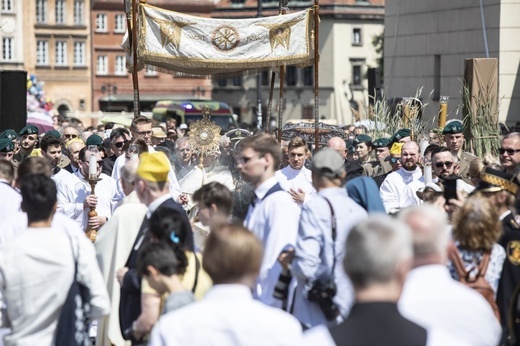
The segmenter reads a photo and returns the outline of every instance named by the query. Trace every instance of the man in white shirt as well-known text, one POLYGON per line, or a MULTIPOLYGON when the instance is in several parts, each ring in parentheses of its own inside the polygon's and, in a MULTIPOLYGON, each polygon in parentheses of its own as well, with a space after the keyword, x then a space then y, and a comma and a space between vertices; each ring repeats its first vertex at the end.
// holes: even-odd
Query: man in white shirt
POLYGON ((40 146, 43 157, 47 159, 51 162, 52 168, 53 173, 51 177, 55 182, 57 184, 63 179, 72 174, 64 169, 62 169, 57 165, 60 163, 62 155, 62 142, 60 138, 58 138, 51 134, 45 134, 41 140, 40 146))
POLYGON ((404 144, 401 151, 401 159, 402 167, 398 170, 389 174, 381 185, 380 194, 382 201, 387 213, 394 213, 405 207, 409 206, 406 196, 404 194, 406 190, 406 186, 415 180, 423 179, 421 169, 418 165, 420 157, 419 154, 419 147, 415 141, 409 141, 404 144))
POLYGON ((294 201, 300 206, 302 205, 316 195, 316 191, 312 183, 312 175, 310 170, 305 167, 305 163, 308 150, 306 144, 301 137, 294 137, 289 143, 288 150, 289 165, 280 170, 276 171, 275 175, 278 180, 281 187, 290 194, 294 201))
POLYGON ((408 224, 412 231, 414 246, 414 265, 406 280, 399 304, 399 309, 403 316, 424 327, 430 332, 438 332, 465 341, 470 345, 499 345, 502 329, 489 304, 478 292, 452 279, 446 266, 448 239, 446 214, 433 206, 425 204, 421 206, 408 208, 400 213, 399 218, 408 224))
POLYGON ((251 290, 259 273, 262 260, 262 245, 258 239, 242 226, 234 225, 225 225, 218 229, 213 230, 209 236, 205 248, 202 266, 214 283, 214 287, 209 290, 203 300, 163 315, 153 329, 149 346, 168 345, 250 345, 297 345, 301 336, 301 326, 294 317, 278 309, 272 308, 252 299, 251 290))
POLYGON ((282 269, 281 265, 278 261, 278 257, 283 251, 295 246, 297 235, 300 209, 289 194, 282 189, 275 175, 275 170, 280 164, 280 146, 272 136, 264 134, 244 138, 238 145, 237 166, 244 180, 252 184, 255 188, 255 199, 249 209, 243 224, 249 229, 261 240, 264 246, 265 252, 256 286, 254 290, 254 297, 269 305, 281 307, 283 302, 273 297, 274 290, 282 269))
POLYGON ((66 229, 50 226, 56 209, 56 185, 51 179, 42 175, 31 175, 24 178, 21 183, 22 207, 27 213, 28 228, 17 237, 0 246, 0 287, 3 303, 7 305, 6 323, 3 327, 11 327, 11 332, 4 337, 4 345, 52 345, 55 341, 55 332, 61 311, 74 277, 74 258, 77 258, 78 264, 77 280, 88 288, 90 294, 91 314, 94 320, 109 313, 110 304, 107 292, 95 258, 93 245, 78 228, 66 229))
POLYGON ((94 154, 89 151, 87 147, 80 149, 79 158, 79 170, 73 174, 71 174, 60 181, 57 186, 58 190, 58 212, 64 214, 77 222, 83 230, 92 229, 99 229, 111 217, 113 207, 117 202, 116 182, 110 177, 101 172, 102 161, 99 153, 94 154), (95 194, 91 194, 91 188, 88 180, 90 165, 89 163, 91 155, 96 155, 97 175, 99 180, 96 185, 95 190, 95 194), (88 213, 91 207, 95 208, 98 215, 90 218, 88 217, 88 213))

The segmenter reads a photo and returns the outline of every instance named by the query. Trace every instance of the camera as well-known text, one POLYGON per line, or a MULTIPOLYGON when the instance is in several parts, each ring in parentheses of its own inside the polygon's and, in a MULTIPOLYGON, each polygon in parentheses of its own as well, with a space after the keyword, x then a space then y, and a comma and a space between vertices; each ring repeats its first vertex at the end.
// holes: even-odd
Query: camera
POLYGON ((339 310, 337 306, 333 301, 333 298, 336 294, 337 290, 336 284, 332 281, 328 281, 324 283, 320 281, 314 281, 308 290, 307 297, 309 301, 317 303, 327 319, 329 321, 335 320, 340 314, 339 310))

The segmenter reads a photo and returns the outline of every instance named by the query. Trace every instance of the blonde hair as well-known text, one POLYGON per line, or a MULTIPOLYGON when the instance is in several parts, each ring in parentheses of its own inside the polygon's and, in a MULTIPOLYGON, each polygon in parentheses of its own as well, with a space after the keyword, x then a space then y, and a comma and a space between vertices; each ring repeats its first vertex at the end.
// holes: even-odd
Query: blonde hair
MULTIPOLYGON (((491 155, 486 153, 483 158, 476 158, 471 161, 469 165, 468 173, 468 177, 476 179, 480 182, 480 173, 487 167, 496 168, 494 167, 499 166, 499 160, 491 155)), ((499 167, 498 170, 502 170, 499 167)))
POLYGON ((472 250, 490 250, 500 237, 502 231, 502 227, 496 207, 486 198, 480 195, 475 195, 469 197, 461 208, 455 214, 453 220, 453 238, 460 243, 461 248, 472 250))

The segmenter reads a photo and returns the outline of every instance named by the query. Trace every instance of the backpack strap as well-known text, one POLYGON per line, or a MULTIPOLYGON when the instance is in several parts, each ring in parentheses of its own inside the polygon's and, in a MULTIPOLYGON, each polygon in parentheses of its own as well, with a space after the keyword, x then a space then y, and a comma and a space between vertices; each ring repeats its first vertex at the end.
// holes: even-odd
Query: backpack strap
POLYGON ((195 252, 193 252, 193 254, 195 258, 195 277, 191 292, 192 291, 193 294, 195 294, 196 288, 197 288, 199 272, 200 268, 200 263, 197 256, 195 252))
POLYGON ((486 251, 485 253, 484 251, 483 257, 480 264, 479 263, 477 278, 480 277, 484 277, 487 271, 490 259, 490 251, 486 251))
POLYGON ((454 265, 456 271, 460 279, 461 278, 467 278, 468 273, 465 269, 465 267, 459 252, 457 248, 454 244, 455 243, 451 243, 448 247, 448 256, 454 265))

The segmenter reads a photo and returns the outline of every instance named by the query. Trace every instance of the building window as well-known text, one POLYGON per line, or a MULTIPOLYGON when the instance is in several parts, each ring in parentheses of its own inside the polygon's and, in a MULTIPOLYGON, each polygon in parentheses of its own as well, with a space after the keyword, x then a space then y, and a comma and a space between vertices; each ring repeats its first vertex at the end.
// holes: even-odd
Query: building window
POLYGON ((67 45, 65 41, 58 41, 56 42, 55 53, 55 64, 58 66, 63 66, 67 65, 67 45))
POLYGON ((2 0, 2 11, 5 12, 13 12, 13 1, 11 0, 2 0))
POLYGON ((221 79, 217 79, 217 86, 222 87, 226 87, 227 85, 227 79, 225 78, 219 78, 221 79))
POLYGON ((65 24, 65 0, 56 0, 55 12, 56 24, 65 24))
POLYGON ((86 64, 86 46, 85 42, 75 42, 74 45, 74 65, 77 66, 85 66, 86 64))
POLYGON ((126 61, 125 56, 118 56, 116 57, 115 66, 115 74, 119 75, 123 75, 126 74, 126 61))
POLYGON ((14 39, 8 37, 4 37, 2 40, 2 60, 5 61, 13 61, 14 59, 13 53, 14 51, 13 43, 14 39))
POLYGON ((97 74, 104 75, 108 74, 108 60, 107 56, 98 56, 97 61, 97 74))
POLYGON ((310 66, 303 69, 303 82, 304 86, 313 86, 314 84, 314 67, 312 66, 310 66))
POLYGON ((287 66, 286 71, 285 80, 286 78, 286 85, 289 86, 296 86, 298 81, 297 74, 297 70, 295 66, 287 66))
POLYGON ((46 66, 49 64, 48 57, 48 41, 40 40, 38 40, 37 43, 36 66, 46 66))
POLYGON ((84 1, 82 0, 75 0, 74 3, 74 24, 77 25, 82 25, 84 22, 84 1))
POLYGON ((243 84, 243 77, 241 76, 237 76, 232 78, 232 82, 233 86, 237 87, 241 87, 243 84))
POLYGON ((47 19, 47 1, 45 0, 36 0, 36 19, 37 23, 46 23, 47 19))
POLYGON ((245 2, 245 0, 231 0, 231 3, 235 5, 237 5, 244 4, 245 2))
POLYGON ((364 59, 353 59, 351 60, 352 70, 352 76, 351 81, 352 79, 352 85, 355 87, 362 87, 363 77, 363 71, 364 59))
POLYGON ((145 76, 155 76, 157 75, 157 71, 153 69, 152 69, 148 66, 147 65, 145 72, 145 76))
POLYGON ((352 34, 352 45, 355 46, 362 46, 362 41, 361 32, 362 34, 361 28, 354 28, 352 34))
POLYGON ((107 15, 105 14, 98 14, 96 17, 96 31, 99 32, 106 32, 107 30, 107 15))
POLYGON ((125 31, 125 16, 121 14, 116 14, 115 17, 115 26, 114 31, 118 33, 124 33, 125 31))

